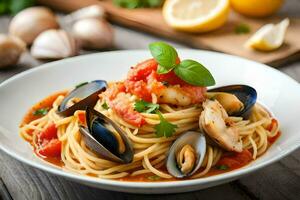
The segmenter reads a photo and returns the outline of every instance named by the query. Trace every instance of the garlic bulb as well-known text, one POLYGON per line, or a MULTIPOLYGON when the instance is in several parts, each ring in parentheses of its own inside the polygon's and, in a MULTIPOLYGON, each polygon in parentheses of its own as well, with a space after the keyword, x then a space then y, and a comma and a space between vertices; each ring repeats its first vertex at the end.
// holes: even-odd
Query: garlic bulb
POLYGON ((32 43, 37 36, 42 32, 49 29, 54 29, 59 27, 58 23, 55 16, 51 10, 45 7, 32 7, 24 10, 17 14, 12 20, 9 27, 9 34, 12 35, 17 36, 20 38, 28 45, 32 44, 32 43))
POLYGON ((105 18, 105 11, 103 7, 99 5, 94 5, 86 7, 85 7, 75 11, 70 14, 63 17, 63 21, 64 21, 67 23, 73 22, 86 18, 94 18, 101 19, 105 18))
POLYGON ((110 24, 103 20, 96 19, 92 18, 87 18, 89 19, 84 19, 77 21, 74 25, 72 30, 73 34, 83 48, 88 49, 100 49, 104 48, 111 47, 113 43, 113 30, 110 25, 110 24))
POLYGON ((22 40, 18 38, 13 36, 9 36, 4 34, 0 34, 0 61, 1 59, 0 65, 0 69, 3 68, 17 64, 18 61, 21 55, 26 49, 26 45, 22 40))
POLYGON ((77 45, 76 44, 76 40, 69 34, 66 31, 62 30, 56 30, 52 29, 44 32, 39 35, 35 40, 31 48, 31 53, 33 57, 40 59, 60 59, 77 55, 78 51, 77 45))

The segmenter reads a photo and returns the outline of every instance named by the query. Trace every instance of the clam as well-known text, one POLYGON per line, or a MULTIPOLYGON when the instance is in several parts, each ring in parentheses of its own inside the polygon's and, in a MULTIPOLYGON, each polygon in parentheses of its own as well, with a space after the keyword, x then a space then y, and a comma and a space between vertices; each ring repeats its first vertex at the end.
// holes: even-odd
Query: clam
POLYGON ((89 107, 88 106, 86 110, 86 114, 87 128, 80 125, 80 131, 87 146, 94 151, 100 155, 112 161, 123 163, 131 163, 133 159, 133 148, 131 144, 124 131, 115 123, 110 119, 104 115, 89 107))
POLYGON ((220 103, 224 108, 229 115, 234 116, 242 116, 243 118, 247 118, 256 102, 257 97, 257 93, 255 89, 249 86, 245 85, 227 85, 229 86, 225 86, 208 90, 208 98, 218 100, 220 103))
POLYGON ((169 151, 166 166, 169 173, 175 177, 181 178, 193 175, 196 171, 200 168, 206 153, 206 140, 204 134, 198 132, 192 131, 188 131, 180 136, 172 145, 169 151))
POLYGON ((61 103, 58 108, 58 114, 62 115, 63 116, 71 116, 77 110, 85 110, 87 106, 92 107, 95 105, 98 99, 98 95, 102 92, 106 90, 107 86, 107 85, 106 81, 102 80, 96 80, 89 83, 83 84, 81 86, 77 87, 66 96, 61 103))

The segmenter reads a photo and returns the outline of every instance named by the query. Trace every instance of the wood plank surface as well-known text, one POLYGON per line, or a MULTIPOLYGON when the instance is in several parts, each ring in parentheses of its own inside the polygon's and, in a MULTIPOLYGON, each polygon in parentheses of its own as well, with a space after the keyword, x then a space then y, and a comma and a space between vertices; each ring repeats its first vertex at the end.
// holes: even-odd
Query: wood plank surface
MULTIPOLYGON (((0 199, 12 199, 21 200, 26 199, 30 200, 51 199, 92 199, 101 199, 108 200, 112 199, 121 200, 129 199, 180 200, 226 199, 232 200, 239 199, 265 199, 269 200, 284 199, 300 200, 300 149, 299 149, 285 158, 252 174, 237 181, 203 190, 188 193, 156 195, 139 195, 115 192, 97 189, 79 184, 30 167, 12 158, 0 151, 0 199)), ((163 39, 114 25, 115 35, 115 49, 143 49, 147 48, 148 43, 163 39)), ((0 82, 1 82, 17 73, 36 66, 43 63, 34 59, 27 53, 22 58, 20 64, 12 69, 0 70, 0 82)), ((287 65, 279 69, 298 81, 300 81, 300 61, 289 65, 287 65)), ((9 17, 0 17, 0 32, 6 32, 9 17)), ((297 10, 293 10, 293 4, 290 4, 293 0, 289 1, 290 9, 285 8, 283 12, 290 12, 297 14, 297 10)), ((173 42, 170 42, 177 47, 187 47, 173 42)), ((90 52, 81 52, 85 54, 90 52)))
MULTIPOLYGON (((177 31, 169 27, 164 20, 160 9, 132 9, 134 10, 120 8, 112 4, 112 0, 99 1, 95 0, 77 0, 79 1, 66 0, 62 2, 59 0, 38 0, 41 3, 63 11, 69 12, 85 6, 89 4, 93 4, 97 3, 103 6, 107 12, 110 20, 116 23, 164 37, 173 39, 180 42, 196 48, 203 48, 227 53, 247 58, 276 66, 282 65, 284 63, 300 58, 300 41, 298 37, 300 34, 300 18, 296 18, 287 14, 280 16, 274 16, 267 18, 259 19, 255 19, 242 16, 232 11, 226 24, 218 30, 212 32, 199 34, 191 34, 177 31), (267 23, 276 23, 287 16, 290 17, 291 22, 287 32, 284 45, 276 51, 268 52, 268 53, 245 48, 244 45, 248 38, 261 27, 267 23), (251 28, 251 32, 248 34, 236 34, 234 30, 236 26, 241 23, 245 23, 251 28)), ((300 1, 294 3, 293 6, 297 6, 300 11, 300 1)))

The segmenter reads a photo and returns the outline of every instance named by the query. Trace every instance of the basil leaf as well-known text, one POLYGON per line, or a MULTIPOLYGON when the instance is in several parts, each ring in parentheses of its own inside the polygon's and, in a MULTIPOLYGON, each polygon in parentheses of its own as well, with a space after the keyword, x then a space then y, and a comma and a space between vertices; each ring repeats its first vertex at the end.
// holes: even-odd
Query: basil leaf
MULTIPOLYGON (((163 42, 154 42, 149 45, 149 50, 150 48, 151 53, 154 58, 159 64, 161 66, 166 70, 169 71, 175 67, 176 65, 176 61, 178 57, 178 55, 175 49, 171 46, 170 45, 163 42)), ((159 71, 158 72, 159 74, 159 71)))
POLYGON ((157 72, 159 74, 165 74, 171 71, 172 69, 173 68, 169 69, 165 69, 167 68, 160 66, 162 65, 158 65, 157 72))
POLYGON ((192 85, 199 86, 211 86, 215 84, 215 81, 213 77, 209 71, 201 64, 196 61, 192 60, 183 60, 180 64, 175 67, 174 71, 176 75, 186 82, 192 85))

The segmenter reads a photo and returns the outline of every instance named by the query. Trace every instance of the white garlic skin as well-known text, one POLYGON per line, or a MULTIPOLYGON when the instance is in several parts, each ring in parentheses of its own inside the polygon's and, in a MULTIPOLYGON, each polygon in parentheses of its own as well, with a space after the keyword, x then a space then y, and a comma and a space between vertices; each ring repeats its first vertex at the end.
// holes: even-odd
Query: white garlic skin
POLYGON ((86 49, 99 49, 108 48, 113 46, 113 34, 114 36, 113 30, 110 24, 106 21, 92 18, 87 18, 89 19, 83 19, 78 21, 73 25, 72 32, 75 37, 79 42, 81 46, 82 47, 86 49))
POLYGON ((32 56, 38 59, 60 59, 69 57, 74 56, 78 54, 78 47, 75 38, 70 34, 63 30, 61 30, 52 29, 44 32, 39 35, 35 40, 31 48, 31 52, 32 56))
POLYGON ((14 36, 9 36, 4 34, 0 34, 0 70, 1 68, 5 68, 11 66, 12 66, 18 63, 19 59, 22 54, 26 49, 26 45, 21 39, 14 36))
POLYGON ((45 7, 32 7, 24 10, 18 13, 12 20, 9 27, 9 34, 12 35, 16 36, 20 38, 28 45, 32 44, 32 43, 37 36, 44 31, 50 29, 54 29, 59 28, 59 25, 55 16, 53 12, 49 9, 45 7))
POLYGON ((91 5, 93 6, 88 6, 77 10, 68 15, 67 15, 62 19, 68 23, 77 21, 83 19, 87 18, 91 18, 104 19, 106 14, 104 9, 102 6, 98 5, 91 5))

